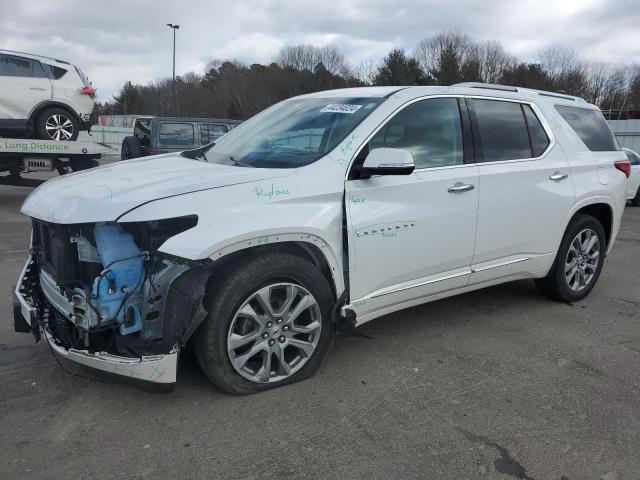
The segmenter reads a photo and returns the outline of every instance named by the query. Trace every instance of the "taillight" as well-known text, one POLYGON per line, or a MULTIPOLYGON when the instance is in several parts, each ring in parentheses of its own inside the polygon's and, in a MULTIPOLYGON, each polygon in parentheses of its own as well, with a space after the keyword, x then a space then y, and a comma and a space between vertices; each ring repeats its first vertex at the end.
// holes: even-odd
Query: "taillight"
POLYGON ((614 164, 615 168, 622 172, 626 175, 627 178, 629 178, 631 174, 631 164, 629 160, 625 160, 623 161, 616 161, 614 164))
POLYGON ((89 95, 91 96, 95 96, 96 91, 94 88, 90 87, 86 87, 81 90, 82 95, 83 94, 89 95))

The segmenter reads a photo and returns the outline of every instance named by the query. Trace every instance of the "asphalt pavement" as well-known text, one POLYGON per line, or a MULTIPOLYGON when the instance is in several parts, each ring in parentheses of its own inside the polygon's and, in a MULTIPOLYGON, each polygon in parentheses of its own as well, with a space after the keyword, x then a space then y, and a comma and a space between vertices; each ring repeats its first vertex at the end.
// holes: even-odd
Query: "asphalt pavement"
POLYGON ((515 282, 417 307, 380 318, 360 329, 372 338, 339 338, 317 374, 307 381, 251 396, 237 397, 219 392, 206 379, 189 353, 181 360, 178 385, 172 394, 153 394, 128 385, 103 383, 72 376, 62 370, 43 341, 36 345, 30 335, 13 333, 10 290, 24 262, 29 234, 29 220, 17 212, 30 189, 0 185, 0 479, 114 478, 177 479, 282 479, 286 478, 377 479, 457 479, 616 480, 640 478, 640 208, 627 207, 618 240, 594 291, 584 301, 571 305, 540 298, 531 281, 515 282))

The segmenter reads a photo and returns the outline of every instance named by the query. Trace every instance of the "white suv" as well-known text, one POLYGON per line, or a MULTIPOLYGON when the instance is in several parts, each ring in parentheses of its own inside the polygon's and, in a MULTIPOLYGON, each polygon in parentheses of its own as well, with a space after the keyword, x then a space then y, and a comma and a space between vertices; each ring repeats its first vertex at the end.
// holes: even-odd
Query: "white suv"
POLYGON ((316 370, 329 349, 336 327, 349 330, 371 320, 414 305, 516 279, 534 279, 546 296, 573 303, 592 291, 618 231, 624 206, 629 163, 599 110, 579 98, 512 87, 470 84, 450 87, 374 87, 326 91, 293 98, 274 105, 210 145, 198 149, 132 160, 52 180, 37 189, 25 202, 21 211, 34 219, 31 253, 16 290, 15 330, 42 333, 57 354, 87 366, 167 387, 176 381, 178 353, 192 338, 201 368, 216 385, 231 393, 250 393, 306 378, 316 370))
POLYGON ((0 50, 0 135, 5 136, 32 136, 46 140, 76 140, 79 130, 90 130, 90 118, 95 102, 95 90, 79 68, 61 60, 29 54, 4 50, 0 50))

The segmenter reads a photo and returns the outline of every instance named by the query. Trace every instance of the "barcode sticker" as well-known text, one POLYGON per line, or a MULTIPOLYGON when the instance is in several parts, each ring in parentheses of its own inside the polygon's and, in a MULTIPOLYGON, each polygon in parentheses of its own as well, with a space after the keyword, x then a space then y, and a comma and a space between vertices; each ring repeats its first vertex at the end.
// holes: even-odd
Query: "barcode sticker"
POLYGON ((353 114, 362 107, 362 105, 352 104, 330 104, 322 108, 321 112, 338 113, 353 114))

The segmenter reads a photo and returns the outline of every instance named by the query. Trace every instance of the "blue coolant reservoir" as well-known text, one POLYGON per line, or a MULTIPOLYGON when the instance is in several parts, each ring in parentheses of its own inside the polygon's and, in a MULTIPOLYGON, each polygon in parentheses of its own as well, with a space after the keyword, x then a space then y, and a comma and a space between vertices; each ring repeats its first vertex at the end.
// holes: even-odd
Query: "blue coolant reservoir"
POLYGON ((139 331, 142 326, 140 310, 142 288, 144 281, 144 255, 137 246, 132 235, 121 230, 118 224, 98 223, 94 229, 94 235, 96 246, 101 258, 104 270, 101 276, 95 280, 92 290, 92 296, 97 307, 103 316, 103 321, 117 321, 120 326, 120 333, 124 335, 139 331))

